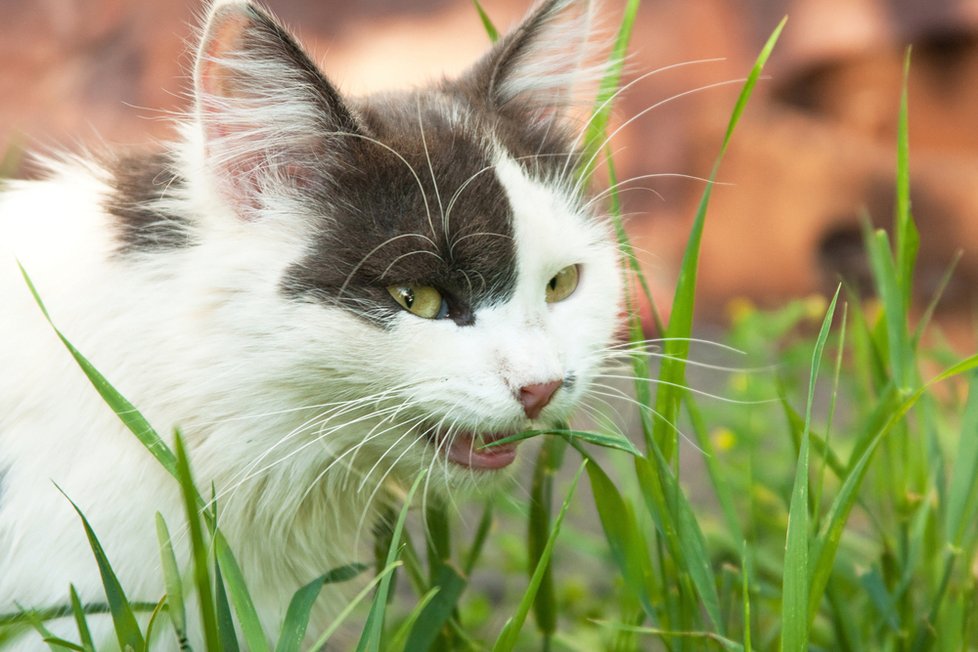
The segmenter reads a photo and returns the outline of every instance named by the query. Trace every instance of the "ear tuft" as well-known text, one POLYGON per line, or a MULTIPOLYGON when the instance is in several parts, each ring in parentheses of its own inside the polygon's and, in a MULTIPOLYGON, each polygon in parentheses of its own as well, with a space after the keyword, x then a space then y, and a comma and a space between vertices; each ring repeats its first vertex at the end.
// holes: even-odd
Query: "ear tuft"
POLYGON ((598 41, 595 25, 596 7, 590 0, 547 0, 535 8, 516 29, 507 34, 469 73, 466 83, 474 84, 493 110, 513 111, 549 116, 562 113, 571 106, 593 99, 595 85, 602 79, 609 67, 606 61, 596 61, 596 54, 604 49, 598 41))
POLYGON ((208 26, 199 48, 196 64, 195 79, 198 98, 210 96, 227 97, 232 95, 231 79, 218 63, 231 52, 240 51, 243 38, 253 19, 250 13, 250 4, 242 2, 224 2, 215 4, 208 19, 208 26))
POLYGON ((266 12, 250 2, 228 0, 212 6, 197 55, 194 74, 196 114, 203 135, 205 160, 223 196, 244 218, 261 208, 268 195, 285 192, 315 176, 316 162, 322 159, 324 143, 330 134, 358 131, 357 122, 334 87, 326 80, 290 34, 266 12))

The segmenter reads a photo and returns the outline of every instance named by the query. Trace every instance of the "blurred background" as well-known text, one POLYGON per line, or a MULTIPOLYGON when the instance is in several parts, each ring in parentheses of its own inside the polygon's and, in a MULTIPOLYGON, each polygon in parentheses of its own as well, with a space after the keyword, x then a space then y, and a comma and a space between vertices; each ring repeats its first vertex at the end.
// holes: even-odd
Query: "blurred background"
MULTIPOLYGON (((613 141, 620 177, 631 178, 622 197, 629 227, 661 310, 667 313, 676 273, 703 183, 691 178, 708 176, 739 87, 735 81, 745 76, 765 39, 785 14, 790 21, 733 141, 713 199, 702 248, 698 311, 702 323, 723 324, 736 306, 774 307, 789 299, 831 292, 841 276, 871 296, 867 263, 862 248, 861 220, 885 227, 892 222, 898 101, 905 47, 914 44, 909 96, 913 210, 922 236, 916 299, 925 307, 958 251, 963 254, 937 313, 944 332, 960 347, 974 347, 974 311, 978 294, 978 1, 958 0, 644 0, 636 27, 627 81, 658 68, 683 64, 636 82, 617 104, 616 127, 654 104, 673 98, 626 125, 613 141)), ((172 134, 168 116, 187 107, 194 25, 203 10, 199 0, 0 0, 0 150, 146 145, 172 134)), ((266 4, 294 30, 333 81, 348 94, 413 85, 462 71, 489 46, 479 19, 469 0, 266 0, 266 4)), ((514 24, 529 9, 526 0, 483 0, 486 11, 501 29, 514 24)), ((608 28, 616 27, 623 1, 603 0, 608 28)))

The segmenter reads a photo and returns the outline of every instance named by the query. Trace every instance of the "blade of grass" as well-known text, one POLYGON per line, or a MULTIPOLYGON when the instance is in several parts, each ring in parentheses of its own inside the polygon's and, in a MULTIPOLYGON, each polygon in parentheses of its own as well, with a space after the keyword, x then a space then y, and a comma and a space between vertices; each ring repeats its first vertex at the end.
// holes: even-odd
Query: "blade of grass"
POLYGON ((969 396, 962 419, 957 452, 954 459, 945 515, 945 538, 955 548, 960 548, 964 539, 965 532, 972 523, 978 503, 978 436, 975 436, 978 431, 978 375, 972 374, 969 379, 969 396))
POLYGON ((470 576, 480 556, 493 523, 493 504, 492 500, 487 500, 485 504, 481 518, 464 563, 463 573, 466 577, 470 576))
MULTIPOLYGON (((540 449, 532 477, 527 532, 528 568, 534 570, 542 556, 549 537, 554 476, 561 466, 567 441, 559 438, 548 438, 540 449)), ((556 629, 557 613, 554 581, 552 569, 548 562, 545 567, 536 596, 533 602, 533 611, 535 620, 544 640, 543 648, 548 649, 550 641, 556 629)))
POLYGON ((83 648, 72 642, 57 637, 49 630, 45 626, 43 621, 31 610, 23 610, 22 608, 21 612, 29 623, 37 632, 52 651, 53 652, 62 652, 65 650, 83 650, 83 648))
POLYGON ((84 652, 84 648, 77 644, 55 636, 45 636, 43 638, 44 642, 48 643, 52 650, 76 650, 80 652, 84 652))
POLYGON ((114 388, 102 374, 77 350, 54 324, 40 296, 26 270, 18 261, 18 267, 34 299, 45 318, 107 405, 115 412, 117 416, 171 475, 177 476, 176 467, 176 460, 172 452, 138 410, 114 388))
POLYGON ((240 568, 223 534, 218 528, 213 534, 216 559, 226 583, 231 603, 237 615, 244 641, 251 652, 268 652, 270 648, 240 568))
POLYGON ((625 58, 641 0, 627 0, 620 25, 609 54, 607 70, 600 83, 594 106, 585 131, 581 156, 584 165, 578 168, 577 173, 582 182, 582 187, 586 185, 594 171, 600 148, 606 143, 607 130, 613 107, 613 102, 620 87, 625 58))
POLYGON ((500 36, 498 31, 479 0, 472 0, 474 6, 479 16, 485 31, 491 43, 496 43, 500 36))
MULTIPOLYGON (((623 274, 626 287, 630 287, 634 278, 638 284, 650 308, 654 326, 657 332, 664 333, 665 327, 646 277, 643 273, 633 246, 625 228, 618 189, 619 183, 615 164, 611 151, 607 149, 605 158, 609 179, 610 196, 609 215, 611 216, 623 264, 623 274)), ((626 316, 628 314, 629 340, 636 352, 645 352, 642 344, 644 337, 640 320, 634 305, 634 293, 626 290, 625 297, 626 316)), ((637 379, 650 378, 647 359, 636 354, 633 359, 637 379), (639 362, 645 362, 644 367, 639 362)), ((636 382, 636 392, 648 394, 647 384, 636 382)), ((641 405, 649 405, 651 401, 643 401, 641 405)))
MULTIPOLYGON (((435 595, 431 595, 425 606, 414 615, 414 622, 403 649, 413 652, 434 649, 432 646, 455 611, 458 601, 467 584, 467 579, 449 563, 442 563, 439 569, 439 575, 435 578, 432 591, 438 591, 435 595)), ((396 649, 396 645, 392 641, 390 647, 396 649)))
MULTIPOLYGON (((379 652, 381 643, 382 632, 390 588, 392 575, 388 573, 380 582, 376 593, 360 639, 357 646, 357 652, 379 652)), ((390 567, 399 555, 400 542, 408 511, 415 493, 427 473, 422 472, 417 477, 408 492, 404 500, 404 504, 397 518, 388 549, 386 567, 390 567)))
POLYGON ((521 441, 543 435, 555 435, 572 443, 576 440, 582 440, 595 445, 614 450, 620 450, 636 456, 641 456, 641 452, 626 438, 618 434, 561 429, 552 429, 548 430, 533 430, 525 431, 490 442, 481 447, 486 449, 505 444, 521 441))
MULTIPOLYGON (((403 567, 412 586, 418 594, 428 593, 431 576, 426 576, 423 562, 415 548, 409 531, 403 531, 400 558, 403 562, 403 567)), ((392 534, 392 528, 388 527, 383 540, 383 545, 379 545, 380 537, 375 537, 375 562, 377 569, 384 568, 390 541, 390 534, 392 534)), ((391 512, 387 521, 391 523, 395 517, 391 512)))
POLYGON ((825 315, 817 338, 812 356, 805 416, 805 423, 797 462, 788 518, 782 591, 781 649, 785 652, 801 652, 807 649, 809 634, 809 539, 810 535, 809 504, 809 459, 810 435, 815 388, 824 348, 828 338, 841 286, 838 286, 825 315))
MULTIPOLYGON (((828 414, 825 429, 825 437, 821 444, 821 467, 817 475, 818 480, 815 491, 812 510, 814 517, 813 530, 818 531, 820 524, 821 504, 827 470, 836 458, 830 446, 830 437, 835 413, 842 367, 844 349, 848 315, 848 305, 844 303, 838 333, 835 362, 832 379, 832 389, 828 414)), ((809 429, 810 440, 814 443, 817 439, 809 429)))
POLYGON ((312 646, 308 650, 323 650, 330 637, 341 626, 354 610, 369 594, 372 590, 399 567, 404 563, 400 561, 395 561, 381 570, 337 615, 312 646))
POLYGON ((239 647, 224 582, 219 565, 214 563, 215 608, 217 628, 221 652, 239 652, 239 647))
POLYGON ((636 473, 648 511, 662 531, 671 557, 691 582, 711 623, 712 627, 719 630, 722 625, 719 600, 713 572, 704 537, 693 510, 672 469, 657 445, 653 440, 651 452, 652 462, 647 458, 634 458, 636 473))
POLYGON ((703 452, 703 458, 714 493, 720 505, 726 526, 734 541, 744 541, 743 528, 734 505, 733 494, 728 480, 720 468, 718 459, 714 452, 714 445, 708 433, 704 418, 695 400, 687 392, 684 402, 696 440, 697 444, 703 452))
POLYGON ((647 616, 654 621, 655 613, 648 588, 651 581, 651 561, 648 556, 647 543, 641 538, 641 533, 632 511, 615 485, 596 461, 585 450, 575 447, 588 462, 587 472, 600 522, 613 557, 619 567, 620 575, 626 586, 631 589, 647 616))
POLYGON ((440 586, 432 588, 420 598, 414 608, 411 612, 398 627, 388 642, 388 650, 392 652, 396 651, 405 652, 412 652, 430 649, 430 643, 425 647, 409 647, 408 640, 408 636, 412 633, 419 618, 440 590, 440 586))
POLYGON ((221 650, 215 606, 215 598, 211 582, 208 547, 204 539, 196 496, 198 496, 180 433, 175 431, 175 450, 178 480, 180 484, 188 525, 193 565, 193 571, 206 650, 221 650))
POLYGON ((73 614, 79 634, 80 641, 83 648, 86 652, 94 652, 95 648, 87 621, 86 615, 76 591, 74 585, 70 585, 69 589, 71 606, 73 614))
MULTIPOLYGON (((439 586, 438 582, 443 580, 451 582, 453 577, 458 572, 453 570, 447 571, 443 570, 443 566, 448 563, 452 556, 452 546, 451 525, 444 501, 436 500, 427 501, 424 512, 426 531, 425 541, 427 546, 428 574, 428 581, 426 589, 439 586)), ((428 645, 434 645, 436 649, 450 649, 454 648, 451 629, 447 629, 434 631, 435 638, 428 645)), ((448 612, 450 617, 454 608, 454 603, 448 612)), ((408 556, 402 553, 402 557, 407 562, 408 556)))
POLYGON ((567 492, 561 508, 555 520, 535 570, 514 615, 507 620, 500 634, 492 648, 493 652, 511 652, 515 647, 519 634, 531 608, 551 557, 556 539, 561 527, 565 515, 580 478, 587 465, 586 458, 578 469, 567 492))
POLYGON ((95 557, 102 581, 103 587, 110 610, 116 635, 120 648, 124 650, 128 646, 135 650, 141 650, 144 646, 144 641, 137 621, 123 589, 95 533, 81 510, 61 488, 55 485, 70 503, 80 517, 93 553, 95 557))
MULTIPOLYGON (((834 451, 829 447, 824 438, 815 432, 809 431, 809 437, 812 450, 821 457, 828 469, 832 471, 834 475, 840 479, 844 477, 846 470, 846 466, 834 451)), ((787 396, 786 389, 782 384, 778 388, 779 400, 796 447, 800 447, 805 425, 805 420, 790 404, 787 396)))
POLYGON ((161 559, 161 564, 166 590, 166 599, 169 609, 170 620, 175 630, 178 641, 184 641, 186 637, 186 612, 183 597, 183 590, 182 581, 168 529, 161 514, 156 512, 156 527, 161 559))
MULTIPOLYGON (((144 652, 148 652, 154 649, 152 637, 155 631, 155 627, 160 615, 167 610, 167 606, 166 595, 158 603, 150 615, 145 634, 145 645, 144 652)), ((181 646, 181 650, 186 649, 181 646)))
POLYGON ((901 392, 908 392, 912 384, 913 364, 913 355, 907 330, 907 316, 908 304, 901 287, 899 278, 890 249, 889 238, 884 230, 877 230, 868 243, 868 253, 879 295, 883 304, 886 333, 892 376, 901 392))
POLYGON ((653 435, 666 461, 672 461, 676 445, 676 435, 672 427, 677 421, 685 374, 685 360, 688 355, 695 301, 695 291, 700 247, 707 210, 719 169, 735 130, 760 75, 786 23, 786 17, 777 26, 761 50, 735 104, 720 148, 698 207, 681 264, 663 348, 664 357, 659 377, 666 385, 658 389, 656 400, 656 412, 662 417, 654 423, 653 435))
POLYGON ((750 595, 750 564, 748 554, 747 540, 742 540, 741 564, 742 586, 742 593, 744 640, 743 645, 745 652, 752 652, 752 646, 751 633, 752 629, 751 622, 750 595))
MULTIPOLYGON (((78 644, 58 637, 53 635, 42 636, 44 642, 48 644, 51 649, 56 652, 59 651, 68 650, 84 652, 84 649, 78 644)), ((39 634, 43 630, 38 630, 39 634)))
MULTIPOLYGON (((56 607, 31 610, 31 617, 35 617, 45 621, 70 617, 74 614, 70 604, 56 607)), ((29 619, 22 610, 14 613, 0 614, 0 629, 13 625, 20 625, 29 624, 29 619)), ((83 605, 83 612, 88 615, 103 614, 111 614, 111 606, 106 603, 90 603, 83 605)), ((133 612, 148 613, 154 611, 157 602, 129 602, 130 607, 133 612)))
POLYGON ((350 564, 332 570, 317 578, 297 590, 290 601, 276 648, 276 652, 298 652, 306 633, 314 604, 324 586, 328 584, 345 582, 355 577, 365 570, 367 566, 360 564, 350 564))
POLYGON ((913 272, 919 247, 919 234, 911 213, 909 166, 908 88, 911 53, 909 46, 905 53, 897 133, 897 158, 896 203, 894 222, 894 234, 896 249, 896 278, 903 300, 903 305, 909 306, 911 301, 913 272))
POLYGON ((933 317, 937 307, 942 299, 963 255, 963 250, 959 249, 955 253, 951 261, 942 275, 932 294, 931 299, 928 303, 918 322, 913 334, 911 342, 914 349, 916 350, 933 317))
POLYGON ((657 636, 665 641, 672 639, 686 639, 699 640, 716 644, 721 649, 737 652, 743 652, 744 648, 741 644, 713 632, 699 631, 673 631, 659 628, 635 626, 627 624, 596 620, 595 623, 604 627, 641 634, 657 636))

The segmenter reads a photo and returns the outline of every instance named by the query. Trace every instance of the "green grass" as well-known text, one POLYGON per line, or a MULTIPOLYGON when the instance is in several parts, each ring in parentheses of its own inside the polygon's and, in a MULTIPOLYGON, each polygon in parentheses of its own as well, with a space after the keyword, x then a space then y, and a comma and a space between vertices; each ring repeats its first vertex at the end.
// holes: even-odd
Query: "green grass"
MULTIPOLYGON (((942 344, 926 344, 932 306, 916 319, 910 295, 919 240, 910 204, 907 92, 893 102, 899 115, 896 213, 891 231, 866 231, 866 247, 878 300, 870 305, 843 286, 832 296, 795 301, 770 312, 740 306, 724 342, 748 353, 749 360, 774 364, 774 371, 716 372, 709 382, 735 403, 701 399, 687 389, 698 258, 712 186, 708 185, 696 215, 681 270, 657 373, 651 363, 637 318, 630 319, 636 396, 643 408, 631 442, 612 430, 588 432, 563 426, 552 433, 523 433, 543 439, 526 498, 513 497, 486 504, 475 528, 466 528, 455 510, 429 505, 423 519, 428 528, 423 555, 412 540, 408 508, 419 477, 387 533, 377 539, 375 576, 326 632, 307 632, 310 606, 326 584, 352 579, 362 567, 329 569, 294 595, 280 633, 263 632, 233 552, 221 534, 218 509, 196 487, 179 436, 172 451, 139 414, 65 338, 61 339, 105 400, 182 487, 193 553, 192 568, 180 572, 170 547, 168 523, 157 517, 164 594, 156 604, 129 602, 84 515, 79 514, 105 585, 106 603, 82 606, 74 596, 64 605, 0 616, 0 643, 17 635, 42 637, 51 649, 95 649, 86 624, 91 614, 111 614, 120 645, 140 651, 165 625, 182 638, 188 618, 183 594, 194 586, 208 650, 236 649, 235 625, 243 646, 252 651, 318 649, 347 617, 361 619, 358 650, 773 650, 957 650, 978 648, 976 577, 978 538, 978 356, 963 358, 942 344), (78 628, 77 641, 56 639, 44 628, 46 620, 73 616, 78 628), (498 602, 489 603, 482 588, 494 578, 498 602), (576 487, 586 474, 590 497, 576 487)), ((604 157, 613 183, 616 175, 609 154, 601 149, 620 69, 614 67, 601 91, 584 150, 604 157)), ((734 108, 711 179, 716 172, 783 22, 762 51, 734 108)), ((610 201, 632 287, 647 288, 620 222, 616 195, 610 201)), ((628 6, 615 50, 624 53, 637 3, 628 6)), ((492 23, 476 2, 491 37, 492 23)))

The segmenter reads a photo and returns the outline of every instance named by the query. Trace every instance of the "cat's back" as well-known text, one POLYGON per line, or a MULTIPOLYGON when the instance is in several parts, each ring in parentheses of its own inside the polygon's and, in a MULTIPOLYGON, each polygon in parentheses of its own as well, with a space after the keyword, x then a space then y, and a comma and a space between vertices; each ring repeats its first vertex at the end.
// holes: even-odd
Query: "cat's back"
MULTIPOLYGON (((103 287, 108 273, 106 262, 111 255, 113 244, 107 216, 100 205, 107 189, 97 167, 78 164, 59 163, 51 166, 48 176, 40 180, 7 182, 0 187, 0 349, 0 368, 17 372, 0 374, 0 425, 10 422, 30 407, 28 396, 37 394, 38 386, 51 385, 51 369, 62 367, 69 362, 31 294, 20 268, 27 272, 57 321, 75 324, 80 316, 91 313, 92 288, 103 287)), ((0 426, 0 440, 7 429, 0 426)))
MULTIPOLYGON (((49 165, 49 172, 40 180, 7 182, 0 185, 0 294, 7 309, 33 303, 17 264, 18 260, 39 288, 46 286, 46 293, 73 294, 75 289, 90 281, 89 275, 104 264, 113 247, 109 221, 102 205, 107 189, 103 173, 94 165, 59 163, 49 165)), ((12 327, 12 319, 0 320, 0 329, 12 327)), ((10 310, 4 310, 5 317, 12 317, 10 310)))

